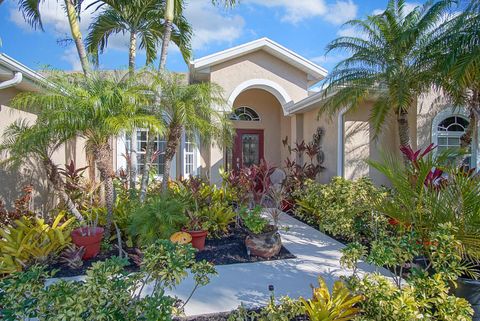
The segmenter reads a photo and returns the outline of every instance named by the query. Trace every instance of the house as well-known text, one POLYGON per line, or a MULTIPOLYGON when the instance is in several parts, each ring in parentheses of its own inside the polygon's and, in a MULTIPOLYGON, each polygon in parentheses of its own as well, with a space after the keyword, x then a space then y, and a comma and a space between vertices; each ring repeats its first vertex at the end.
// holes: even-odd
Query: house
MULTIPOLYGON (((263 159, 275 166, 282 166, 289 155, 287 149, 283 147, 282 141, 286 136, 290 142, 311 141, 320 127, 324 134, 321 144, 325 169, 318 177, 319 181, 326 182, 336 175, 351 179, 369 175, 376 184, 387 184, 386 179, 363 161, 367 158, 378 159, 382 152, 398 153, 399 142, 397 125, 394 116, 390 116, 383 131, 376 137, 368 121, 369 111, 373 102, 367 102, 355 111, 341 111, 334 115, 319 114, 323 97, 322 92, 314 92, 310 89, 327 76, 327 70, 268 38, 263 38, 192 61, 189 66, 189 82, 207 81, 219 84, 223 89, 228 103, 227 108, 237 133, 232 150, 223 150, 215 145, 205 146, 195 137, 184 135, 171 170, 172 177, 186 177, 192 175, 205 175, 213 182, 220 182, 219 168, 236 168, 256 163, 263 159)), ((468 114, 465 108, 451 106, 438 94, 433 92, 422 96, 409 112, 410 134, 413 148, 423 148, 432 142, 439 145, 439 149, 460 145, 460 138, 468 124, 468 114)), ((35 115, 11 109, 8 105, 11 98, 19 92, 27 90, 38 90, 38 82, 45 81, 42 76, 6 55, 0 54, 0 132, 15 119, 26 117, 34 121, 35 115)), ((137 167, 141 166, 147 135, 146 130, 138 129, 134 135, 126 134, 111 142, 116 150, 115 169, 125 168, 126 162, 124 156, 127 146, 132 146, 137 154, 137 167)), ((0 170, 0 197, 8 197, 19 184, 37 177, 35 170, 24 170, 22 175, 0 170)), ((86 164, 81 138, 65 145, 54 159, 59 165, 73 160, 80 166, 86 164)), ((160 155, 155 166, 161 177, 163 168, 163 159, 160 155)), ((158 145, 160 149, 165 148, 165 143, 159 136, 158 145)), ((478 157, 471 157, 472 166, 477 167, 478 157)), ((477 148, 472 148, 472 152, 475 156, 477 148)))

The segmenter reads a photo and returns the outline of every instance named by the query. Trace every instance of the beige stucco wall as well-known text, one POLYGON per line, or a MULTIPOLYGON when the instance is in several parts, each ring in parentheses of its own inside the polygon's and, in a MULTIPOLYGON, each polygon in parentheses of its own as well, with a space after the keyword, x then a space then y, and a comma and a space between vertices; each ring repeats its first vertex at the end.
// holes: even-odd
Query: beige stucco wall
MULTIPOLYGON (((53 193, 48 184, 42 167, 35 160, 29 160, 26 165, 19 169, 0 167, 0 198, 5 200, 8 206, 21 194, 22 187, 28 184, 33 184, 36 192, 35 205, 38 209, 48 208, 53 204, 54 200, 53 193)), ((0 90, 0 141, 2 140, 3 132, 9 125, 18 120, 24 119, 33 124, 36 120, 36 115, 31 113, 15 109, 8 106, 12 98, 20 92, 20 91, 12 87, 0 90)), ((83 139, 75 139, 61 147, 54 154, 52 158, 55 163, 62 167, 71 160, 75 161, 78 167, 85 166, 86 162, 83 139)), ((2 154, 0 159, 3 159, 8 155, 2 154)))
MULTIPOLYGON (((375 183, 379 185, 388 185, 388 180, 374 169, 364 162, 368 159, 380 160, 382 153, 393 153, 400 156, 398 150, 399 144, 398 131, 395 117, 393 115, 388 118, 383 129, 376 138, 374 128, 368 122, 371 109, 371 103, 366 103, 357 109, 346 113, 343 118, 344 124, 344 177, 351 179, 355 179, 364 176, 370 176, 375 183)), ((338 175, 337 169, 338 155, 338 114, 331 116, 322 113, 318 118, 320 107, 303 112, 303 138, 307 142, 311 141, 314 134, 319 126, 323 128, 325 133, 323 138, 321 147, 325 157, 323 165, 326 169, 319 175, 318 180, 323 183, 327 183, 331 178, 338 175)), ((413 108, 409 116, 410 128, 410 134, 412 138, 413 145, 416 145, 416 115, 413 108)))
POLYGON ((211 67, 210 77, 210 81, 217 83, 224 89, 225 97, 229 98, 233 90, 239 85, 246 81, 253 79, 264 79, 272 81, 281 86, 288 94, 293 101, 299 101, 307 96, 308 82, 306 73, 288 64, 264 51, 257 51, 211 67))

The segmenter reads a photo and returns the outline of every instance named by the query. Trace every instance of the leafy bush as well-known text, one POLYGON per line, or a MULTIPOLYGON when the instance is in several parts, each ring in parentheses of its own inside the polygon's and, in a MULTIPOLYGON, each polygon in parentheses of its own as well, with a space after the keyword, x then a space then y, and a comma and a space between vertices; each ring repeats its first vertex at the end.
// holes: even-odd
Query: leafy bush
POLYGON ((61 211, 50 226, 44 219, 36 218, 23 217, 15 221, 13 225, 0 230, 0 274, 6 274, 21 270, 31 264, 46 262, 58 253, 70 243, 70 225, 76 219, 72 218, 62 223, 65 214, 61 211))
POLYGON ((185 214, 185 205, 183 201, 169 193, 164 193, 152 196, 143 204, 139 204, 133 208, 131 218, 129 229, 130 234, 136 237, 141 244, 147 245, 152 243, 158 239, 168 239, 173 233, 178 231, 184 226, 187 221, 185 214))
POLYGON ((29 271, 14 274, 0 281, 0 319, 9 321, 36 318, 40 321, 80 320, 97 321, 109 320, 142 321, 158 320, 167 321, 172 320, 172 315, 175 310, 181 310, 186 303, 178 304, 176 299, 165 295, 165 288, 173 288, 181 282, 187 275, 187 269, 191 269, 195 283, 192 293, 200 286, 207 284, 210 280, 210 276, 216 273, 212 265, 204 261, 196 263, 194 259, 195 251, 190 245, 186 246, 176 245, 166 241, 158 241, 145 249, 145 253, 140 272, 136 273, 130 273, 123 268, 127 263, 124 259, 113 258, 103 262, 94 263, 88 271, 84 282, 76 282, 60 280, 44 288, 45 280, 53 275, 38 266, 33 266, 29 271), (153 285, 151 294, 143 295, 142 291, 147 284, 153 285))
POLYGON ((308 300, 301 298, 300 300, 304 306, 305 310, 311 321, 345 321, 352 320, 360 313, 360 309, 356 305, 363 300, 362 295, 353 295, 343 282, 338 280, 334 283, 331 295, 325 281, 322 277, 318 277, 319 287, 313 287, 313 298, 308 300))
POLYGON ((293 320, 297 317, 305 315, 305 311, 301 303, 288 297, 283 297, 279 299, 279 303, 277 304, 272 295, 272 298, 267 306, 257 311, 250 311, 242 305, 229 316, 228 321, 288 321, 293 320))
POLYGON ((449 295, 450 289, 438 273, 431 277, 425 275, 421 278, 417 278, 412 284, 406 285, 400 289, 393 284, 390 280, 383 276, 377 274, 369 275, 358 281, 355 289, 365 297, 365 300, 359 304, 364 314, 357 320, 366 321, 404 321, 419 320, 466 321, 471 319, 473 311, 468 302, 464 299, 449 295))
POLYGON ((250 210, 250 209, 243 208, 240 215, 244 226, 250 231, 255 234, 260 234, 265 228, 268 224, 268 220, 261 216, 262 207, 258 206, 250 210))
POLYGON ((295 195, 296 202, 299 207, 298 216, 309 224, 319 226, 320 229, 336 236, 349 240, 358 240, 366 235, 379 233, 375 230, 384 228, 385 224, 385 220, 373 210, 376 202, 386 196, 386 192, 375 187, 369 179, 365 178, 354 181, 344 179, 336 176, 329 184, 322 184, 312 181, 308 181, 305 185, 305 189, 297 191, 295 195))

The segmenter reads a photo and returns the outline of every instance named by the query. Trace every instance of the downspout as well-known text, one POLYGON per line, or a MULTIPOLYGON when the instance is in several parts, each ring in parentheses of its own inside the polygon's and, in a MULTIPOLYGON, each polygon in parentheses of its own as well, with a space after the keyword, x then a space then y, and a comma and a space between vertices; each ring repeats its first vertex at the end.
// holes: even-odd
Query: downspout
POLYGON ((338 137, 337 146, 337 176, 342 177, 343 179, 344 175, 344 121, 344 116, 347 111, 347 108, 343 108, 339 113, 337 119, 337 133, 338 137))
POLYGON ((0 83, 0 89, 5 89, 14 86, 18 84, 22 81, 23 77, 22 73, 20 72, 15 72, 13 78, 6 81, 0 83))

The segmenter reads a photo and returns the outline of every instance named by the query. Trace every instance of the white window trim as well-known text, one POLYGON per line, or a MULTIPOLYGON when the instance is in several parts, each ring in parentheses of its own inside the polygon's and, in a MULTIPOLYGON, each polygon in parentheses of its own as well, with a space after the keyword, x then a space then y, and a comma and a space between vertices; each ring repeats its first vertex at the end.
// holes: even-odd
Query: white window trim
POLYGON ((187 174, 186 165, 186 154, 187 156, 186 147, 186 132, 184 131, 182 132, 181 145, 181 174, 183 178, 188 178, 191 176, 195 176, 199 175, 199 169, 200 151, 199 146, 200 142, 199 137, 196 133, 195 136, 195 144, 193 150, 193 171, 191 174, 187 174))
MULTIPOLYGON (((439 134, 438 127, 441 122, 447 118, 456 116, 464 118, 469 121, 469 113, 466 107, 455 107, 454 106, 443 108, 440 112, 436 114, 432 121, 431 133, 432 135, 432 143, 438 146, 438 142, 439 134)), ((478 139, 472 141, 471 162, 470 166, 477 168, 480 163, 480 160, 477 154, 477 146, 473 145, 476 140, 478 143, 478 139)), ((436 149, 434 152, 436 153, 436 149)))

